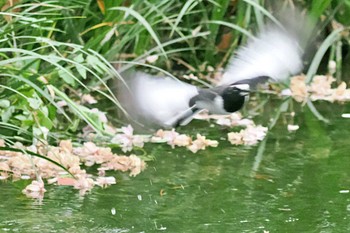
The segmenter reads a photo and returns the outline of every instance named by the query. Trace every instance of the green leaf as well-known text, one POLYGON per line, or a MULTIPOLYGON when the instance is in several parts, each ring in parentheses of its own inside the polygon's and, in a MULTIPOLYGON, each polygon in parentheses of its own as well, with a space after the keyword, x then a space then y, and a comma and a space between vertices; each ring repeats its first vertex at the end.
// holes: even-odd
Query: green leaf
POLYGON ((332 0, 312 0, 312 2, 310 12, 311 18, 312 16, 314 20, 318 20, 318 19, 326 10, 329 6, 331 4, 332 0))
POLYGON ((87 72, 85 68, 83 67, 85 66, 77 66, 76 68, 78 72, 84 80, 85 78, 86 80, 87 74, 87 72))
MULTIPOLYGON (((76 69, 83 79, 86 79, 87 75, 87 71, 85 67, 82 65, 78 65, 77 64, 76 69)), ((75 57, 74 58, 73 60, 78 63, 83 63, 85 60, 82 54, 81 53, 79 54, 75 57)))
POLYGON ((46 140, 47 140, 48 132, 50 131, 45 127, 41 126, 39 127, 32 127, 33 132, 33 136, 36 138, 42 138, 46 140))
POLYGON ((37 115, 40 125, 45 127, 49 129, 49 130, 52 129, 53 125, 53 121, 52 123, 51 119, 47 118, 49 117, 45 115, 42 111, 38 111, 37 114, 37 115))
POLYGON ((13 106, 11 106, 5 110, 2 114, 1 117, 3 122, 8 122, 9 120, 12 116, 15 111, 15 107, 13 106))
POLYGON ((0 102, 0 108, 8 108, 10 105, 10 101, 9 100, 1 99, 0 102))
POLYGON ((21 121, 24 121, 28 119, 28 117, 24 115, 16 115, 14 118, 21 121))
POLYGON ((105 67, 103 63, 96 57, 92 55, 88 55, 86 59, 86 61, 92 68, 93 66, 95 70, 100 73, 102 74, 106 71, 103 68, 105 67))
POLYGON ((42 103, 43 102, 39 99, 37 98, 27 98, 28 103, 29 101, 29 106, 34 109, 36 110, 39 109, 42 103))
MULTIPOLYGON (((75 81, 71 74, 64 70, 60 69, 58 71, 58 75, 68 84, 69 84, 73 86, 75 85, 75 81)), ((67 70, 69 70, 68 67, 67 70)))
POLYGON ((82 54, 77 54, 79 55, 75 56, 73 60, 79 63, 83 63, 85 59, 84 58, 82 54))
POLYGON ((73 131, 74 132, 76 132, 80 123, 81 122, 79 118, 75 119, 74 119, 72 123, 71 125, 70 123, 69 129, 73 131))
POLYGON ((46 108, 48 108, 48 117, 51 119, 55 119, 56 117, 57 110, 54 106, 50 105, 46 108))

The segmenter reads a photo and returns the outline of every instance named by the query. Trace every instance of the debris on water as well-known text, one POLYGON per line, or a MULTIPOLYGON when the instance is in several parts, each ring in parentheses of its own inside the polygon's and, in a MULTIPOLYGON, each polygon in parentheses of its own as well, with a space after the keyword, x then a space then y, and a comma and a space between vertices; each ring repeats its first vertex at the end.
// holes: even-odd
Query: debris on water
POLYGON ((98 177, 95 182, 95 184, 103 188, 105 188, 113 184, 116 184, 116 180, 115 177, 111 176, 107 177, 98 177))
POLYGON ((144 137, 141 135, 134 135, 134 130, 131 125, 129 125, 125 127, 121 127, 121 133, 117 134, 112 138, 111 142, 117 144, 121 146, 122 150, 124 153, 132 150, 134 148, 132 147, 137 147, 141 148, 145 145, 143 144, 148 141, 148 137, 144 137))
POLYGON ((292 210, 289 208, 278 208, 278 210, 288 212, 292 210))
POLYGON ((160 143, 165 142, 169 145, 174 149, 176 145, 177 146, 181 147, 185 147, 189 150, 194 153, 198 152, 200 150, 204 150, 208 147, 217 147, 218 145, 218 141, 214 140, 206 139, 206 137, 199 134, 196 135, 196 139, 194 140, 189 136, 184 134, 180 134, 173 129, 171 130, 165 130, 159 129, 151 139, 151 142, 160 143))
POLYGON ((212 140, 206 139, 206 137, 199 134, 197 134, 196 139, 197 140, 192 141, 192 144, 187 147, 191 152, 195 153, 200 150, 205 150, 207 146, 208 147, 217 147, 218 145, 218 141, 214 140, 212 140))
POLYGON ((298 218, 290 217, 286 220, 285 221, 286 223, 291 222, 295 222, 300 220, 298 218))
POLYGON ((154 221, 155 229, 158 230, 162 231, 167 229, 167 228, 162 226, 162 224, 158 229, 157 223, 158 222, 154 221))
POLYGON ((57 185, 64 186, 74 186, 74 185, 76 181, 74 178, 70 177, 56 177, 51 179, 50 180, 49 178, 48 183, 52 184, 53 183, 57 183, 57 185))
POLYGON ((36 199, 42 200, 46 191, 46 190, 44 187, 44 182, 40 179, 38 180, 33 180, 32 183, 27 186, 22 192, 24 194, 28 197, 36 199))
POLYGON ((260 125, 255 126, 249 125, 248 124, 247 128, 243 129, 238 132, 232 132, 228 133, 228 139, 231 144, 236 145, 256 145, 258 142, 263 140, 267 134, 268 128, 260 125))
POLYGON ((322 100, 333 102, 337 102, 335 101, 341 102, 350 101, 350 90, 347 86, 345 82, 342 82, 337 86, 333 88, 333 83, 337 80, 333 76, 329 75, 315 75, 312 80, 312 81, 308 86, 306 83, 306 75, 300 75, 291 78, 290 91, 291 89, 291 96, 298 102, 306 102, 310 99, 311 101, 322 100))
MULTIPOLYGON (((116 183, 114 177, 95 176, 86 172, 82 167, 82 163, 86 166, 98 165, 99 174, 109 170, 130 171, 130 176, 135 176, 141 172, 145 167, 145 162, 135 155, 125 156, 118 155, 113 153, 110 148, 104 147, 99 147, 92 142, 86 142, 80 147, 73 147, 71 140, 63 140, 57 147, 49 145, 45 142, 41 141, 29 146, 25 146, 17 141, 12 148, 23 150, 23 152, 7 151, 6 150, 0 151, 0 179, 7 179, 12 178, 13 180, 24 179, 31 179, 35 180, 23 190, 23 193, 32 198, 41 199, 46 191, 44 188, 44 181, 39 182, 34 179, 39 179, 47 180, 48 184, 71 186, 79 190, 82 196, 96 185, 103 187, 116 183), (38 156, 30 156, 25 153, 26 150, 38 154, 38 156), (58 163, 67 169, 67 171, 53 163, 52 161, 58 163), (70 172, 74 177, 70 176, 70 172)), ((5 147, 5 142, 0 139, 0 146, 5 147)))
POLYGON ((288 124, 287 128, 289 132, 297 131, 299 129, 299 125, 294 125, 288 124))
POLYGON ((160 192, 160 196, 164 196, 166 193, 164 189, 161 189, 160 192))

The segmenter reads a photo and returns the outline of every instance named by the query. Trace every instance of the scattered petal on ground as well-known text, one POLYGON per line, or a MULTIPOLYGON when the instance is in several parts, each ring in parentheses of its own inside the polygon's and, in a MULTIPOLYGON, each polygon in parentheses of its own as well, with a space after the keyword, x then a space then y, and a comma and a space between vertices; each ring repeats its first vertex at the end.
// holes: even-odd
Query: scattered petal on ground
POLYGON ((128 127, 123 127, 119 130, 122 132, 117 134, 112 138, 111 142, 117 144, 121 146, 123 152, 127 152, 132 150, 134 146, 135 147, 139 147, 141 148, 144 146, 144 142, 148 142, 148 138, 140 135, 134 135, 133 133, 133 129, 131 125, 126 126, 128 127))
POLYGON ((179 134, 179 133, 174 130, 176 129, 169 130, 165 130, 159 129, 151 139, 151 142, 159 142, 157 143, 165 142, 173 148, 175 148, 175 146, 181 146, 179 147, 188 146, 191 142, 191 137, 188 136, 183 134, 179 134))
POLYGON ((188 80, 198 80, 198 77, 191 73, 192 74, 187 75, 183 75, 183 79, 184 78, 188 80))
POLYGON ((50 184, 55 183, 57 183, 57 185, 64 186, 74 186, 75 182, 75 179, 71 177, 54 177, 56 178, 49 179, 46 181, 50 184))
POLYGON ((268 129, 267 128, 260 125, 256 126, 248 126, 243 132, 243 137, 244 145, 255 145, 260 141, 262 141, 265 137, 268 129))
POLYGON ((290 87, 291 93, 294 99, 298 102, 306 102, 306 101, 308 97, 308 90, 305 82, 306 78, 306 76, 302 75, 298 76, 296 76, 291 79, 290 87))
POLYGON ((99 109, 95 108, 88 110, 92 113, 96 114, 98 117, 100 122, 105 123, 109 122, 108 121, 107 116, 106 118, 106 114, 105 112, 101 112, 99 109))
POLYGON ((206 137, 199 134, 197 134, 197 139, 193 141, 191 145, 187 146, 187 147, 191 152, 195 153, 200 150, 205 150, 207 146, 208 147, 217 147, 218 145, 218 141, 206 139, 206 137))
POLYGON ((151 64, 156 62, 158 60, 159 56, 157 55, 151 55, 146 57, 146 61, 151 64))
POLYGON ((305 102, 309 99, 313 101, 319 100, 323 100, 331 102, 335 102, 336 101, 341 102, 350 101, 350 89, 347 89, 347 86, 345 82, 340 83, 339 85, 332 88, 334 86, 335 80, 332 76, 328 75, 318 75, 314 76, 312 81, 310 85, 306 85, 305 81, 306 79, 305 75, 299 75, 301 76, 296 76, 291 79, 291 83, 290 88, 292 97, 299 102, 305 102))
POLYGON ((238 126, 242 126, 255 125, 253 121, 251 119, 243 118, 241 114, 237 112, 231 114, 225 115, 217 115, 213 114, 211 115, 207 113, 209 112, 204 111, 193 118, 203 120, 209 120, 211 119, 216 120, 216 124, 223 126, 232 127, 238 126))
POLYGON ((174 144, 181 147, 189 146, 191 144, 192 140, 189 136, 182 134, 178 135, 174 140, 174 144))
POLYGON ((97 103, 97 101, 92 95, 88 94, 83 94, 81 97, 81 101, 84 105, 84 103, 93 104, 97 103))
POLYGON ((231 144, 236 145, 240 145, 244 144, 243 137, 242 133, 240 132, 232 132, 228 133, 228 140, 231 144))
MULTIPOLYGON (((79 189, 81 195, 83 195, 94 187, 95 184, 105 187, 116 183, 114 177, 98 177, 95 175, 89 174, 80 166, 83 164, 87 166, 97 165, 97 171, 98 175, 105 175, 105 172, 109 170, 129 171, 131 176, 137 176, 146 166, 145 162, 135 155, 125 156, 121 156, 113 153, 109 147, 98 147, 92 142, 86 142, 80 147, 73 147, 71 140, 64 140, 60 142, 58 147, 51 146, 41 143, 42 142, 26 147, 20 143, 16 143, 13 147, 26 150, 30 150, 34 152, 42 155, 64 166, 70 173, 74 175, 74 178, 69 175, 69 173, 51 162, 42 158, 25 154, 19 152, 7 151, 0 151, 0 179, 7 179, 12 178, 13 180, 24 179, 33 179, 32 184, 27 186, 23 192, 29 197, 41 199, 45 191, 43 181, 35 181, 37 174, 49 184, 65 185, 72 186, 76 189, 79 189)), ((0 140, 0 146, 5 146, 4 140, 0 140)))
POLYGON ((228 139, 231 144, 236 145, 255 145, 260 141, 262 141, 265 137, 267 133, 267 127, 264 127, 260 125, 256 126, 249 125, 244 129, 242 129, 238 132, 232 132, 228 133, 228 139))
POLYGON ((22 192, 28 197, 36 199, 42 200, 46 191, 46 190, 44 187, 44 183, 42 180, 38 181, 37 180, 33 180, 32 183, 27 186, 22 192))
POLYGON ((173 148, 175 148, 175 146, 183 147, 187 147, 191 152, 195 153, 200 150, 205 150, 207 146, 208 147, 216 147, 218 146, 218 142, 214 140, 205 139, 207 138, 197 133, 197 137, 194 141, 190 136, 184 134, 180 134, 173 129, 171 130, 162 130, 162 129, 157 131, 153 137, 151 138, 151 142, 165 143, 165 142, 173 148))
POLYGON ((74 183, 74 188, 79 190, 80 195, 84 195, 94 187, 94 180, 86 175, 82 174, 84 175, 78 175, 77 178, 74 183))

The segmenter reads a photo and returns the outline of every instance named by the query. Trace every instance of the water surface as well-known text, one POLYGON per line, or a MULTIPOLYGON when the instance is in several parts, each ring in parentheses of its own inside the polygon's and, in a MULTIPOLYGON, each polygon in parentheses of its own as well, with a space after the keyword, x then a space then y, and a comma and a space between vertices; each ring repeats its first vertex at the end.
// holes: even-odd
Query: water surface
MULTIPOLYGON (((106 189, 94 188, 92 193, 80 198, 78 192, 70 187, 47 186, 48 191, 41 205, 37 202, 27 198, 21 192, 24 186, 19 183, 0 183, 0 232, 221 232, 350 232, 350 119, 341 119, 341 113, 350 112, 350 106, 322 103, 317 106, 325 116, 331 120, 331 124, 325 124, 319 121, 305 109, 296 114, 295 123, 300 125, 300 129, 294 133, 288 133, 286 123, 288 117, 281 117, 274 129, 269 133, 264 152, 257 157, 258 147, 235 147, 224 141, 220 141, 220 147, 193 154, 181 148, 174 150, 165 145, 150 145, 145 149, 157 159, 148 163, 148 168, 135 178, 130 178, 127 174, 115 173, 119 183, 106 189)), ((210 128, 206 122, 194 122, 184 130, 193 134, 198 131, 213 139, 224 137, 228 131, 219 127, 210 128)))

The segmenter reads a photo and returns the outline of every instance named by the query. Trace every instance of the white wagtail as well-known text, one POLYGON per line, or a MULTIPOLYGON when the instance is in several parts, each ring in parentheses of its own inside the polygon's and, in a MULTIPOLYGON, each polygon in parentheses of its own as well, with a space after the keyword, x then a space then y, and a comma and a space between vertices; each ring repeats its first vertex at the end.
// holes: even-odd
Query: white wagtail
POLYGON ((302 58, 303 54, 303 50, 300 44, 300 36, 278 26, 266 26, 264 30, 259 33, 254 37, 249 39, 246 45, 238 49, 238 53, 234 54, 226 68, 222 79, 216 87, 208 88, 200 88, 172 78, 155 76, 140 72, 134 73, 128 83, 132 94, 121 100, 124 106, 131 116, 136 116, 136 119, 148 120, 164 127, 174 127, 180 125, 185 125, 190 122, 194 114, 206 108, 211 114, 228 114, 240 110, 247 100, 250 92, 258 83, 262 83, 271 80, 275 82, 282 82, 292 75, 301 71, 303 66, 302 58))

